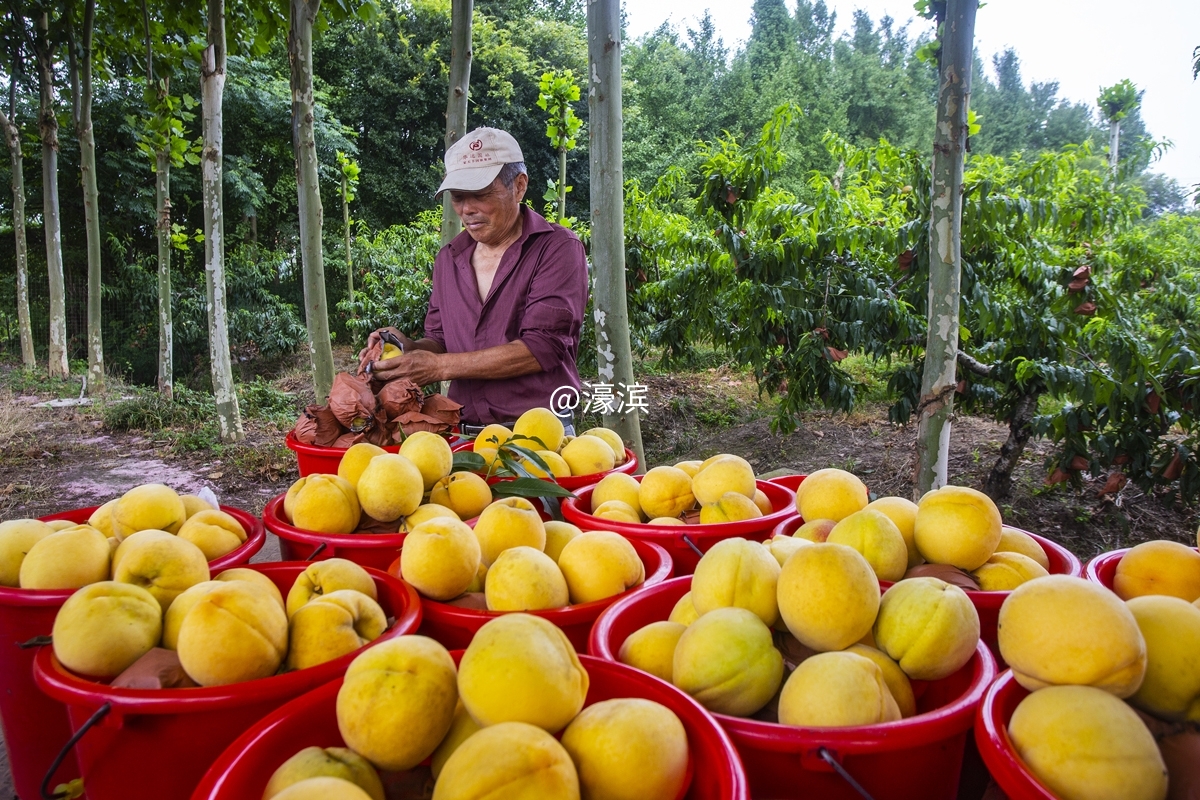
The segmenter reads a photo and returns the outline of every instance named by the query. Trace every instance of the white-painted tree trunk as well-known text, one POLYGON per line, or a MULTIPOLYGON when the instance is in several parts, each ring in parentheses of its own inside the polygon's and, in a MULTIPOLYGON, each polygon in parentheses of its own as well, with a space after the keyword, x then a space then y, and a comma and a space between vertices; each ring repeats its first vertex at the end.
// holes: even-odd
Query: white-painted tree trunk
POLYGON ((977 0, 949 0, 943 27, 936 126, 933 159, 927 342, 918 417, 917 456, 914 499, 946 484, 951 418, 955 388, 959 325, 961 254, 962 182, 967 141, 973 38, 977 0))
POLYGON ((49 19, 44 11, 39 17, 35 46, 39 71, 40 102, 39 125, 42 146, 43 186, 43 223, 49 286, 49 348, 48 371, 51 377, 69 377, 65 301, 65 285, 63 268, 57 173, 58 127, 54 97, 53 53, 48 35, 49 19))
POLYGON ((226 313, 226 291, 224 269, 223 209, 222 188, 223 162, 223 90, 226 74, 224 0, 208 0, 208 45, 203 53, 201 67, 202 123, 204 143, 201 162, 205 248, 205 265, 212 381, 221 440, 227 442, 239 441, 244 438, 237 398, 233 383, 226 313))
POLYGON ((33 341, 28 298, 28 257, 25 222, 25 195, 23 177, 23 157, 20 140, 20 131, 14 120, 0 111, 0 126, 9 149, 12 175, 11 184, 13 199, 12 216, 15 244, 16 278, 16 300, 19 334, 23 364, 28 370, 36 366, 36 357, 33 341))
POLYGON ((158 244, 158 309, 159 331, 158 384, 159 394, 168 399, 173 399, 173 324, 171 282, 171 244, 170 155, 168 150, 160 149, 156 154, 156 224, 158 244))
POLYGON ((292 123, 299 211, 299 224, 306 320, 309 340, 314 389, 318 403, 325 403, 332 386, 334 373, 323 265, 322 235, 323 215, 319 186, 318 161, 315 145, 312 64, 312 28, 320 8, 320 0, 291 0, 288 46, 291 67, 292 123))
POLYGON ((88 355, 88 386, 91 391, 103 390, 105 380, 102 327, 102 284, 100 228, 96 171, 95 144, 92 119, 92 45, 94 32, 95 0, 87 0, 85 5, 79 68, 79 81, 81 92, 76 118, 76 132, 80 149, 81 181, 83 190, 88 271, 87 320, 88 355))
POLYGON ((1116 119, 1110 121, 1109 165, 1111 173, 1115 176, 1117 172, 1119 163, 1119 145, 1121 121, 1116 119))
MULTIPOLYGON (((589 127, 590 131, 591 219, 592 225, 591 252, 595 275, 593 296, 599 381, 616 385, 616 390, 634 385, 627 304, 623 215, 621 27, 619 0, 589 0, 587 6, 589 127)), ((603 415, 605 426, 614 429, 634 449, 642 471, 645 463, 641 436, 639 410, 625 406, 620 412, 603 415)))
MULTIPOLYGON (((467 133, 468 98, 472 57, 472 28, 473 0, 452 0, 451 56, 444 145, 447 149, 467 133)), ((443 247, 462 231, 461 220, 453 210, 448 193, 443 195, 443 209, 441 233, 443 247)))

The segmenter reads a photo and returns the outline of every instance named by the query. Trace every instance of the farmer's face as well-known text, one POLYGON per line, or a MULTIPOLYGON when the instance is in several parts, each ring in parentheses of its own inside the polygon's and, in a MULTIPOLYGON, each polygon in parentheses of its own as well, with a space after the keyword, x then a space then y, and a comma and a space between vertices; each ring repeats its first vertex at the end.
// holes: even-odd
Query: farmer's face
POLYGON ((518 173, 511 187, 505 187, 498 176, 488 188, 476 192, 450 191, 452 207, 471 237, 480 244, 495 245, 502 243, 515 232, 519 223, 520 205, 527 187, 528 176, 518 173))

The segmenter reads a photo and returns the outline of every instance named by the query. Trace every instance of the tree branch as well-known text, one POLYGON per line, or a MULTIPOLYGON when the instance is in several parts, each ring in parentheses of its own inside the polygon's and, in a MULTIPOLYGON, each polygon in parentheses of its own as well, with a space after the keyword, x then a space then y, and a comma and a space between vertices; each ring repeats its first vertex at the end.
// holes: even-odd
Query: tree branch
POLYGON ((982 377, 992 377, 997 365, 990 365, 984 364, 962 351, 958 349, 956 358, 959 365, 973 374, 982 377))

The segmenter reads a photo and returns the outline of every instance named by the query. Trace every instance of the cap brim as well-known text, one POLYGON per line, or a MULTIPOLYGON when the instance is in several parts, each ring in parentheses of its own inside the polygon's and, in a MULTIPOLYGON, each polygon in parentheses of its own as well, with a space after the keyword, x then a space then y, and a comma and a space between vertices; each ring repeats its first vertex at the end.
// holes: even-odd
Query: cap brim
POLYGON ((492 184, 503 168, 504 164, 500 163, 476 168, 465 168, 456 170, 447 175, 435 193, 434 198, 438 197, 446 190, 471 192, 483 190, 492 184))

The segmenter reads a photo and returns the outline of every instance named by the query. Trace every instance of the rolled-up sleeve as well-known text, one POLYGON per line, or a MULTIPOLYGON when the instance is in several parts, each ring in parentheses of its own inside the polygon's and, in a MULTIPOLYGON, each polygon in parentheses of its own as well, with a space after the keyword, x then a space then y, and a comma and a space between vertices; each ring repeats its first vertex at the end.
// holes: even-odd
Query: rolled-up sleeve
POLYGON ((574 362, 577 356, 582 323, 588 296, 588 282, 585 252, 581 242, 572 236, 548 248, 530 285, 530 292, 521 322, 520 337, 545 372, 552 370, 567 360, 574 362))

